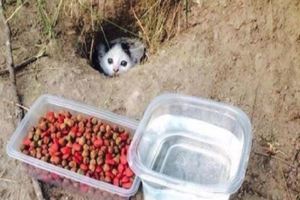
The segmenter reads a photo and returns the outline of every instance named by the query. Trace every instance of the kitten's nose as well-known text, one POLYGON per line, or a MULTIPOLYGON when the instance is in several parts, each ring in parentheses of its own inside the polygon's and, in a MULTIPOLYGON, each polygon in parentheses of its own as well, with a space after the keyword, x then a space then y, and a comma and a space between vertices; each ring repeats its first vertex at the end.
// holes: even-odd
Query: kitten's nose
POLYGON ((119 71, 119 68, 114 68, 113 70, 115 73, 119 71))

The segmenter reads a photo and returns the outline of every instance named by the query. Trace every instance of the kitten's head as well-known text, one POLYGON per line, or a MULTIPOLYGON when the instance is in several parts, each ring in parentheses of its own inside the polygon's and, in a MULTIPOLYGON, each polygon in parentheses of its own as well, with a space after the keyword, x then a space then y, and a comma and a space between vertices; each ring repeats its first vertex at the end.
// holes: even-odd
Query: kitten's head
POLYGON ((110 76, 111 76, 123 73, 130 69, 134 64, 131 59, 130 56, 130 55, 126 50, 121 44, 115 44, 112 48, 108 50, 105 55, 101 58, 100 63, 101 67, 105 73, 106 74, 110 76))

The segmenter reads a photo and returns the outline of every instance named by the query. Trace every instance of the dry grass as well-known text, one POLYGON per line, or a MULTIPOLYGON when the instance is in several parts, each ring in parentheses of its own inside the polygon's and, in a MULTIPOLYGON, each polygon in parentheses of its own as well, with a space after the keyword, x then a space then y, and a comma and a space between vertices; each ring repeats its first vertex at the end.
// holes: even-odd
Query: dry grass
POLYGON ((165 41, 168 40, 181 31, 184 26, 187 26, 188 10, 188 0, 141 0, 138 4, 138 8, 140 9, 139 13, 141 14, 139 18, 145 30, 150 41, 149 44, 150 48, 155 51, 160 44, 165 41))
MULTIPOLYGON (((188 23, 189 0, 117 0, 113 1, 109 0, 55 0, 51 1, 41 0, 35 0, 38 12, 38 16, 42 26, 44 33, 48 39, 52 39, 58 36, 57 32, 67 32, 64 30, 57 30, 57 25, 60 24, 59 29, 67 29, 72 28, 71 32, 75 32, 78 37, 78 41, 82 41, 83 43, 87 43, 85 50, 91 58, 91 54, 95 41, 95 37, 101 36, 106 39, 105 34, 111 35, 111 30, 106 28, 107 24, 114 27, 120 32, 122 32, 130 36, 142 38, 147 45, 150 52, 155 52, 161 43, 170 39, 186 27, 188 23)), ((17 0, 17 5, 20 5, 25 1, 21 0, 17 0)))
POLYGON ((63 1, 64 0, 59 0, 58 3, 58 4, 54 10, 48 11, 46 3, 46 0, 36 0, 39 16, 41 23, 42 21, 44 32, 48 37, 49 38, 53 38, 55 37, 55 33, 54 29, 58 21, 58 16, 59 18, 61 8, 63 1))

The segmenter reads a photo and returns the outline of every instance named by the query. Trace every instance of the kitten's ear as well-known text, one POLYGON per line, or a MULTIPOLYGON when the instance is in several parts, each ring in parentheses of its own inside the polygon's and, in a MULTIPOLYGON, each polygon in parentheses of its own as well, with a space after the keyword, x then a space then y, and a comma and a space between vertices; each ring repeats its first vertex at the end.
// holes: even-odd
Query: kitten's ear
POLYGON ((131 58, 130 45, 127 43, 121 43, 121 47, 126 54, 131 58))
POLYGON ((135 41, 130 47, 129 51, 130 51, 131 56, 132 60, 136 63, 140 63, 143 58, 144 58, 146 51, 145 45, 140 41, 135 41))
POLYGON ((103 44, 99 44, 96 48, 97 54, 98 59, 102 58, 108 51, 109 50, 107 46, 103 44))

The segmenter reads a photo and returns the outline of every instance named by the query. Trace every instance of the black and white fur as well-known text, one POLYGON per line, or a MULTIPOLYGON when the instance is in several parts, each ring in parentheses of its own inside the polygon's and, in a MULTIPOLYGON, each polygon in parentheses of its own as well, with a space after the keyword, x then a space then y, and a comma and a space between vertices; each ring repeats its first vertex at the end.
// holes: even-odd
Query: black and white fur
POLYGON ((96 60, 101 71, 103 71, 105 75, 111 76, 118 75, 127 71, 131 68, 140 63, 143 58, 145 54, 145 47, 143 43, 138 39, 126 38, 119 38, 109 42, 109 44, 105 43, 101 43, 97 46, 96 51, 96 60))

